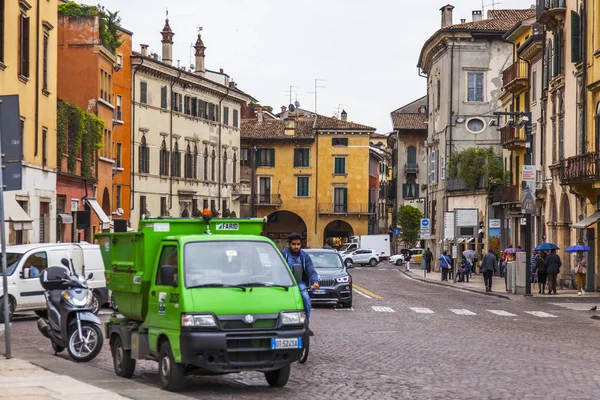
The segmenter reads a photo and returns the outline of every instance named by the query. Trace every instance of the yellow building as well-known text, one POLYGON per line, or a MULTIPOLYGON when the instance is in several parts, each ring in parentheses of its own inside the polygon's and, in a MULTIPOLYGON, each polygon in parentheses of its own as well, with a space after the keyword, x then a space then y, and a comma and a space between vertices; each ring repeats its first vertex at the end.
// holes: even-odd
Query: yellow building
POLYGON ((302 112, 283 112, 279 119, 270 117, 257 107, 251 114, 254 118, 243 119, 241 131, 241 179, 252 186, 251 195, 242 208, 242 216, 268 217, 264 232, 283 248, 290 232, 303 233, 308 247, 320 247, 326 244, 338 247, 351 236, 367 234, 369 218, 372 208, 369 204, 369 140, 374 128, 347 121, 345 111, 340 119, 302 112))
POLYGON ((0 95, 19 95, 21 126, 21 135, 23 148, 22 191, 5 193, 5 215, 9 232, 8 238, 9 244, 20 243, 53 242, 56 236, 56 180, 57 146, 56 140, 57 90, 56 73, 57 57, 57 0, 37 2, 22 0, 12 0, 0 2, 0 20, 4 29, 0 33, 0 95))

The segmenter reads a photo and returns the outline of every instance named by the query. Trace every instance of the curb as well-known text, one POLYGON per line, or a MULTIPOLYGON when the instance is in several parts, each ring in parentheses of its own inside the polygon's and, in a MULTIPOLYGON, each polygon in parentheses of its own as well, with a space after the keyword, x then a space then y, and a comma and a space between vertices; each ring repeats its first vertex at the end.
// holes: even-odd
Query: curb
POLYGON ((405 271, 398 269, 398 271, 411 279, 425 283, 451 288, 456 290, 460 290, 477 294, 495 297, 507 300, 512 300, 511 297, 504 295, 496 293, 490 292, 484 292, 480 290, 468 288, 454 286, 440 282, 429 280, 412 275, 405 271))

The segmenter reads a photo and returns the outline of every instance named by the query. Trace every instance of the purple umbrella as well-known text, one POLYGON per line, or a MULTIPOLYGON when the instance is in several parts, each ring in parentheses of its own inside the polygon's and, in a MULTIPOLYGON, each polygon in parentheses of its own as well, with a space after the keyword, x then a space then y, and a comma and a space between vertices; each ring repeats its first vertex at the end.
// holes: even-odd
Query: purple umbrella
POLYGON ((516 248, 508 248, 504 250, 504 253, 509 254, 514 254, 518 252, 523 252, 524 250, 516 248))

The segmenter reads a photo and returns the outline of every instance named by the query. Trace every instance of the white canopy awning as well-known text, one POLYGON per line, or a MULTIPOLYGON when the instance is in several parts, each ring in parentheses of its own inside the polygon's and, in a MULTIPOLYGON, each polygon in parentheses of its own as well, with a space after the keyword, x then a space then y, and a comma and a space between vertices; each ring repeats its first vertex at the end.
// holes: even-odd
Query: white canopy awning
POLYGON ((58 214, 58 215, 60 219, 63 224, 72 224, 73 222, 73 218, 71 215, 63 213, 58 214))
POLYGON ((29 230, 33 229, 33 220, 23 209, 18 203, 15 198, 14 194, 5 192, 3 197, 4 201, 4 207, 5 221, 9 221, 12 222, 13 229, 17 231, 22 230, 29 230))
POLYGON ((109 229, 111 220, 110 219, 105 213, 95 198, 86 198, 85 200, 99 218, 100 220, 102 225, 102 229, 109 229))
POLYGON ((585 229, 591 225, 599 221, 600 219, 600 211, 597 211, 592 215, 578 222, 573 224, 572 227, 576 229, 585 229))

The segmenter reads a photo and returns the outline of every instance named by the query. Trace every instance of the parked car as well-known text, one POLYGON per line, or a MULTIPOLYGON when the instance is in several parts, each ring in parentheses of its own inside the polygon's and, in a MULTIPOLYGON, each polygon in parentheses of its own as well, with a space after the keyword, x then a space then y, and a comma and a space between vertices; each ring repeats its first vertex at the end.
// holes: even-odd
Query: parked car
POLYGON ((397 254, 388 258, 388 262, 395 265, 400 266, 404 261, 404 255, 402 254, 397 254))
POLYGON ((412 248, 414 249, 410 249, 411 255, 411 259, 410 261, 411 263, 420 264, 422 260, 423 249, 421 248, 412 248))
POLYGON ((320 288, 317 290, 310 290, 309 293, 312 302, 317 303, 337 304, 345 308, 352 308, 352 279, 345 266, 339 253, 335 250, 319 249, 307 249, 305 250, 310 256, 314 266, 319 276, 319 282, 320 288))
POLYGON ((342 258, 346 267, 350 267, 354 264, 367 265, 367 264, 373 267, 377 265, 380 261, 379 254, 375 250, 369 249, 359 249, 354 251, 347 253, 342 254, 342 258))

